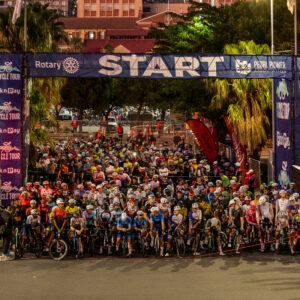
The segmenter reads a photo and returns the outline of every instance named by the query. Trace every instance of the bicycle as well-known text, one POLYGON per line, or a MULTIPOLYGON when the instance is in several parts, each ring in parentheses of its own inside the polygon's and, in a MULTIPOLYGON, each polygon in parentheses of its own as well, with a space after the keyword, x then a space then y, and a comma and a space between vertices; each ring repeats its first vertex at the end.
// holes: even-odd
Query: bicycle
POLYGON ((61 233, 57 231, 55 239, 52 242, 49 248, 49 254, 52 259, 57 261, 61 260, 67 255, 68 251, 68 246, 66 242, 61 237, 61 233))
POLYGON ((19 231, 19 227, 15 227, 14 233, 13 245, 13 249, 15 253, 15 258, 19 258, 23 257, 23 250, 21 244, 22 246, 22 236, 21 236, 19 231))
POLYGON ((201 247, 200 243, 201 237, 201 229, 199 228, 197 228, 195 229, 196 233, 195 231, 195 236, 192 246, 193 255, 197 255, 195 254, 200 253, 200 249, 201 247))
POLYGON ((128 241, 127 236, 125 232, 122 232, 121 244, 122 250, 122 256, 126 256, 128 245, 128 241))
POLYGON ((179 228, 176 232, 174 238, 174 242, 176 250, 178 257, 184 257, 186 248, 185 249, 185 244, 184 237, 181 235, 180 234, 181 229, 179 228))
POLYGON ((145 256, 146 250, 146 245, 147 241, 146 237, 141 233, 143 232, 138 232, 137 240, 139 247, 139 253, 143 256, 145 256))
POLYGON ((80 255, 79 243, 79 239, 81 239, 81 237, 77 235, 77 233, 78 232, 74 231, 74 235, 72 240, 70 244, 70 249, 69 249, 72 254, 75 255, 75 258, 78 259, 80 255))
POLYGON ((278 251, 277 249, 278 254, 282 253, 282 252, 286 247, 288 243, 287 240, 287 233, 288 229, 286 228, 284 228, 280 230, 279 236, 279 240, 278 251))

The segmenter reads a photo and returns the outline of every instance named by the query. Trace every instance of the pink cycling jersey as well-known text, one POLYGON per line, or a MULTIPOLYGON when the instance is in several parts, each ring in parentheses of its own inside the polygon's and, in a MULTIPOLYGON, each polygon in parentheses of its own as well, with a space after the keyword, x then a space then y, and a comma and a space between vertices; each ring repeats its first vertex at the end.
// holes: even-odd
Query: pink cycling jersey
POLYGON ((252 224, 257 224, 256 210, 254 210, 250 208, 249 208, 246 213, 246 217, 247 223, 252 224))

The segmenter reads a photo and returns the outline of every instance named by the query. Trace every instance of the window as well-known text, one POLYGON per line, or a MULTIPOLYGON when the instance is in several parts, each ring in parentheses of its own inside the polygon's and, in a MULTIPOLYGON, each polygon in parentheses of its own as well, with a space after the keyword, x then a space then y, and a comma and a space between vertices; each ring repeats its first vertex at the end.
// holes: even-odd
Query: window
POLYGON ((84 0, 84 3, 90 3, 90 0, 84 0))
POLYGON ((90 16, 90 11, 86 10, 84 12, 84 16, 90 16))
POLYGON ((129 12, 129 16, 135 16, 135 10, 130 10, 129 12))
POLYGON ((104 31, 101 31, 100 34, 100 39, 104 39, 105 38, 105 34, 104 31))
POLYGON ((72 33, 68 33, 69 40, 70 39, 74 38, 73 37, 73 34, 72 33))
POLYGON ((91 11, 91 16, 95 17, 96 15, 96 11, 91 11))
POLYGON ((91 31, 89 31, 88 34, 89 39, 94 39, 95 37, 95 32, 91 31))
POLYGON ((111 4, 107 4, 107 11, 112 11, 113 9, 113 5, 111 4))
POLYGON ((96 4, 92 4, 91 6, 91 10, 94 11, 96 11, 96 4))
POLYGON ((123 11, 128 11, 129 9, 129 5, 127 4, 123 4, 123 11))
POLYGON ((128 11, 123 11, 123 16, 128 16, 128 11))
POLYGON ((135 4, 133 3, 134 4, 130 3, 129 8, 130 10, 134 9, 133 10, 135 9, 135 4))
POLYGON ((66 1, 62 1, 62 6, 66 6, 66 1))
POLYGON ((91 3, 96 3, 96 0, 91 0, 91 3))

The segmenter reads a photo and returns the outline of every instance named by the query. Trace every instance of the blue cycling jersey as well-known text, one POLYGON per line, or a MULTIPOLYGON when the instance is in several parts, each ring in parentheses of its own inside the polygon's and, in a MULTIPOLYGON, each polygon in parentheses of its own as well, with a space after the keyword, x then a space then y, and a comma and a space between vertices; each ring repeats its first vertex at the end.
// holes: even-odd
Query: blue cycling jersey
POLYGON ((123 222, 121 217, 120 216, 117 220, 117 227, 119 228, 123 228, 127 229, 131 228, 132 224, 131 218, 127 216, 126 220, 124 221, 123 222))
POLYGON ((137 216, 136 218, 135 216, 134 221, 134 227, 136 227, 140 229, 146 226, 147 224, 147 220, 143 217, 140 221, 137 216))
POLYGON ((153 222, 155 227, 161 227, 162 222, 164 222, 164 217, 162 213, 158 213, 158 215, 156 215, 150 214, 150 222, 153 222))
POLYGON ((83 219, 84 217, 87 226, 93 225, 94 223, 95 218, 96 220, 96 215, 94 211, 90 214, 89 214, 85 211, 84 215, 83 213, 83 219))

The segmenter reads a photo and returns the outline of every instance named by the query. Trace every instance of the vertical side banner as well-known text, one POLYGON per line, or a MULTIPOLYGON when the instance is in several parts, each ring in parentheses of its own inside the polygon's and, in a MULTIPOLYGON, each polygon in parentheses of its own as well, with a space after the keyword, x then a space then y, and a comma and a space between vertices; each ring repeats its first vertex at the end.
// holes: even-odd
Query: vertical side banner
POLYGON ((276 110, 275 113, 275 124, 273 124, 275 127, 275 166, 276 182, 278 182, 282 188, 286 189, 291 181, 292 175, 292 159, 293 161, 292 145, 292 82, 288 80, 282 79, 274 79, 274 98, 276 110))
POLYGON ((294 135, 295 141, 294 140, 295 150, 294 148, 295 154, 295 165, 296 165, 300 166, 300 78, 299 74, 300 68, 300 58, 296 57, 296 70, 295 75, 296 73, 295 82, 295 104, 294 102, 295 108, 294 106, 295 122, 294 127, 295 131, 294 135))
POLYGON ((0 56, 0 152, 1 156, 0 165, 0 171, 2 186, 2 205, 7 206, 18 195, 22 182, 22 147, 21 116, 22 94, 22 55, 1 53, 0 56))
POLYGON ((233 125, 230 123, 227 116, 224 117, 224 118, 228 131, 229 135, 231 139, 235 154, 237 162, 239 162, 240 163, 243 176, 246 174, 246 169, 247 155, 245 146, 241 145, 239 139, 236 134, 235 134, 233 125))

